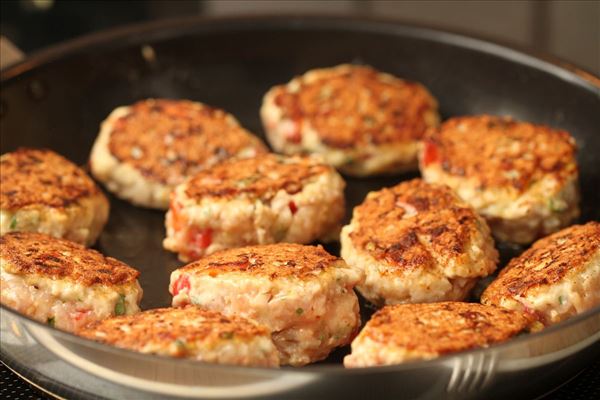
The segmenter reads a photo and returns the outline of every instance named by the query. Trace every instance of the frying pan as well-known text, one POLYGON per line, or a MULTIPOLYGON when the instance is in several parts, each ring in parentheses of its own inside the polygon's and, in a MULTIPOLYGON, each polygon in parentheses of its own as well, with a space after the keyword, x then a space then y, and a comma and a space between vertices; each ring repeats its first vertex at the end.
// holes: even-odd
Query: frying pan
MULTIPOLYGON (((578 141, 582 196, 582 222, 600 219, 600 80, 573 67, 541 59, 507 47, 451 33, 387 21, 351 18, 295 17, 250 17, 206 20, 195 17, 134 26, 85 37, 38 54, 2 72, 0 127, 2 153, 24 146, 52 148, 79 164, 85 164, 100 123, 113 108, 147 97, 183 98, 201 101, 230 111, 249 129, 262 136, 258 110, 265 90, 309 69, 350 62, 361 63, 425 84, 439 100, 442 116, 485 113, 504 115, 569 130, 578 141)), ((541 395, 569 379, 600 355, 600 307, 545 330, 485 349, 478 349, 429 361, 412 362, 398 366, 345 370, 339 363, 348 348, 338 350, 325 362, 299 369, 283 368, 278 370, 208 365, 200 362, 139 354, 91 342, 48 327, 2 307, 2 359, 19 373, 67 397, 149 399, 171 397, 254 398, 440 398, 529 398, 541 395)), ((160 247, 164 232, 162 212, 134 207, 111 196, 111 218, 96 248, 141 270, 144 309, 169 305, 168 280, 170 272, 182 264, 160 247)), ((417 176, 417 173, 377 178, 347 180, 348 218, 353 207, 362 201, 367 192, 417 176)), ((503 263, 524 249, 499 244, 503 263)), ((362 302, 363 320, 373 311, 362 302)))

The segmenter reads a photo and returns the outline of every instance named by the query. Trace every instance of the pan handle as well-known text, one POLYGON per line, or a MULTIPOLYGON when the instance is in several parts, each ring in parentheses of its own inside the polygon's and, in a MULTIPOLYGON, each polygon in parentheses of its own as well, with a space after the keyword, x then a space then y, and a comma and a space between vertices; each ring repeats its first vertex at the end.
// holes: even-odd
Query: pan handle
POLYGON ((25 54, 13 44, 10 40, 3 36, 0 36, 0 69, 4 69, 6 67, 14 64, 24 59, 25 58, 25 54))

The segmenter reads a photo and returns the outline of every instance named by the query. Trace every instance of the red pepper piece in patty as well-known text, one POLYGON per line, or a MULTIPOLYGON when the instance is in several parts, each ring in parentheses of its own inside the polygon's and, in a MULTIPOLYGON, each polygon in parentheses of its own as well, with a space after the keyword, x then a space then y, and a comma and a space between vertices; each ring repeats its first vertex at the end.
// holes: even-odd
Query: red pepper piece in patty
POLYGON ((190 289, 190 284, 189 279, 187 275, 181 275, 173 285, 173 294, 174 296, 178 295, 179 292, 185 289, 190 289))
POLYGON ((439 154, 437 145, 435 143, 428 141, 424 141, 424 145, 423 164, 426 166, 432 163, 438 162, 439 160, 439 154))
POLYGON ((201 249, 205 249, 211 245, 212 241, 212 233, 213 233, 211 228, 206 228, 200 229, 196 228, 192 228, 189 232, 190 242, 196 247, 201 249))

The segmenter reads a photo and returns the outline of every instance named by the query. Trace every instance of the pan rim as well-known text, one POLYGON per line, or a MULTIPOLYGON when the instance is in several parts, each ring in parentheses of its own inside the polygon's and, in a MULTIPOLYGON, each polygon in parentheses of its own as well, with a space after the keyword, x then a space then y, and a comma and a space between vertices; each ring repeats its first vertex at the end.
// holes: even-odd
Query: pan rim
POLYGON ((145 42, 140 36, 150 33, 160 34, 149 39, 167 39, 188 34, 212 27, 219 27, 226 30, 226 24, 238 24, 238 28, 254 29, 248 24, 264 23, 260 28, 265 29, 269 23, 272 28, 300 29, 319 24, 338 30, 363 30, 368 31, 395 30, 407 36, 441 42, 489 54, 532 67, 581 85, 600 96, 600 76, 588 70, 562 58, 509 42, 455 29, 441 28, 432 24, 425 24, 393 18, 364 16, 354 13, 343 14, 335 13, 319 13, 281 14, 260 14, 217 16, 211 17, 199 15, 168 18, 119 26, 91 33, 34 51, 22 60, 3 68, 0 72, 0 83, 4 84, 30 71, 55 61, 108 44, 114 44, 119 39, 131 39, 120 44, 123 45, 139 44, 145 42), (281 24, 285 21, 292 24, 286 27, 281 24), (169 33, 169 29, 176 30, 169 33))
POLYGON ((266 367, 246 366, 213 364, 191 359, 183 359, 157 354, 142 353, 132 350, 98 342, 80 337, 73 333, 52 328, 45 324, 0 303, 0 308, 13 316, 47 332, 50 336, 55 337, 89 347, 99 351, 119 354, 145 361, 157 361, 183 363, 191 367, 203 367, 225 369, 233 368, 239 371, 261 371, 267 373, 276 373, 281 370, 287 373, 297 373, 301 374, 324 373, 334 375, 342 373, 359 374, 378 372, 387 373, 428 367, 437 364, 442 364, 449 361, 453 358, 492 352, 498 352, 528 341, 534 338, 538 339, 555 333, 596 317, 600 317, 600 307, 593 308, 560 323, 547 327, 541 331, 513 338, 503 342, 484 347, 471 349, 454 353, 445 354, 432 359, 424 360, 412 360, 401 364, 374 366, 359 368, 347 368, 340 364, 310 364, 300 368, 288 367, 277 369, 266 367))

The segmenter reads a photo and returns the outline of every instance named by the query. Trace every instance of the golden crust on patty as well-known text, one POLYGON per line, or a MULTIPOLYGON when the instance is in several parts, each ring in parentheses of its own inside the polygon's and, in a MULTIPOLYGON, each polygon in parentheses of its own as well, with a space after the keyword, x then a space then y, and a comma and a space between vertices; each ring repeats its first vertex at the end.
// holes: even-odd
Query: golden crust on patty
POLYGON ((483 115, 452 118, 444 122, 439 129, 430 131, 427 137, 422 163, 426 166, 431 163, 439 163, 446 173, 453 175, 477 180, 480 188, 503 187, 511 187, 520 193, 545 176, 553 176, 560 183, 578 172, 575 158, 576 148, 575 140, 566 131, 553 129, 547 126, 515 121, 511 118, 483 115))
POLYGON ((192 349, 185 345, 201 341, 216 342, 226 340, 239 340, 252 339, 258 335, 270 337, 270 332, 267 328, 243 318, 235 316, 225 316, 220 313, 202 309, 192 305, 180 308, 165 308, 149 310, 131 315, 113 317, 92 323, 77 333, 84 337, 120 347, 136 350, 143 350, 151 341, 154 345, 167 349, 174 345, 174 355, 184 357, 192 349))
POLYGON ((481 347, 504 341, 518 334, 529 330, 532 323, 532 319, 521 313, 505 309, 473 303, 451 302, 439 303, 391 305, 383 308, 376 312, 366 325, 360 335, 387 346, 393 345, 406 348, 411 351, 426 354, 434 354, 441 355, 481 347))
POLYGON ((13 210, 31 205, 42 205, 58 208, 66 207, 84 197, 102 194, 94 182, 83 170, 63 157, 50 150, 44 149, 37 149, 21 148, 13 152, 4 154, 0 158, 0 209, 13 210))
POLYGON ((10 232, 0 237, 0 256, 7 273, 19 275, 35 275, 57 279, 66 279, 85 286, 100 285, 121 285, 134 282, 139 275, 138 271, 113 258, 104 256, 95 250, 87 249, 81 245, 67 240, 55 238, 44 234, 28 232, 10 232))
POLYGON ((437 111, 437 103, 424 87, 417 83, 401 80, 390 75, 381 73, 367 66, 342 65, 334 68, 314 70, 292 81, 298 83, 298 88, 290 89, 291 84, 275 87, 275 104, 282 109, 284 117, 301 123, 307 121, 317 133, 324 144, 333 148, 348 148, 371 144, 382 144, 420 140, 428 126, 425 114, 437 111))
MULTIPOLYGON (((460 258, 467 252, 472 238, 476 232, 477 224, 481 223, 480 219, 472 209, 461 202, 447 186, 428 184, 418 178, 389 188, 370 194, 365 201, 354 210, 356 227, 349 235, 355 246, 366 251, 378 260, 383 260, 400 270, 408 270, 418 268, 434 268, 441 261, 434 259, 433 252, 444 258, 460 258)), ((380 273, 387 274, 394 270, 383 269, 380 273)))
POLYGON ((489 304, 500 304, 502 299, 506 297, 525 298, 529 291, 551 286, 560 282, 575 271, 587 268, 587 264, 595 257, 600 249, 600 223, 593 221, 583 225, 575 225, 560 231, 535 242, 528 250, 512 260, 501 272, 498 278, 491 283, 482 295, 482 301, 489 304))
POLYGON ((342 262, 339 258, 331 255, 320 246, 309 246, 296 244, 281 243, 269 245, 251 246, 221 251, 187 265, 179 270, 183 273, 190 273, 207 274, 211 276, 216 276, 223 273, 240 272, 252 276, 262 276, 273 280, 288 277, 296 277, 301 279, 313 277, 320 272, 325 270, 337 261, 342 262))
POLYGON ((331 167, 312 158, 297 156, 287 157, 271 154, 265 154, 254 158, 237 160, 230 160, 222 163, 210 169, 199 172, 188 182, 186 193, 190 198, 217 197, 221 199, 234 197, 245 194, 264 199, 270 199, 280 190, 284 190, 290 194, 295 194, 302 190, 304 183, 319 175, 333 171, 331 167))
POLYGON ((109 144, 110 151, 115 158, 134 167, 149 179, 167 184, 177 184, 185 177, 206 167, 207 160, 212 159, 222 160, 234 156, 246 147, 254 147, 258 153, 266 152, 265 146, 253 135, 241 127, 235 119, 225 111, 194 102, 182 100, 151 99, 134 103, 127 114, 117 119, 112 129, 109 144))

